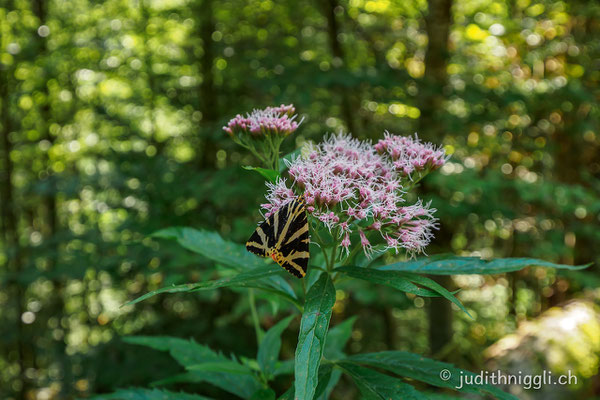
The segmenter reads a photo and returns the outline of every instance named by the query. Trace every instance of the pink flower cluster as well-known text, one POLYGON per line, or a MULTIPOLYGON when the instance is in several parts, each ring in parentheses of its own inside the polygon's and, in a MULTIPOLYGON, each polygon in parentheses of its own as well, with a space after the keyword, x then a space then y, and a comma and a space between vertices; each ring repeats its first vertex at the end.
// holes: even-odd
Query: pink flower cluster
POLYGON ((228 122, 227 126, 223 126, 223 130, 231 136, 236 136, 241 133, 245 134, 249 133, 254 136, 269 135, 273 135, 285 137, 293 133, 298 127, 302 121, 298 122, 296 120, 295 109, 293 105, 282 105, 278 107, 268 107, 262 110, 255 109, 252 113, 246 114, 245 117, 239 114, 228 122))
MULTIPOLYGON (((307 206, 307 212, 323 223, 341 242, 341 246, 348 252, 352 242, 352 232, 357 232, 360 243, 367 257, 375 250, 371 242, 381 242, 386 249, 392 248, 397 251, 402 247, 412 254, 423 251, 433 237, 432 231, 437 228, 437 220, 432 214, 436 211, 420 201, 410 206, 402 205, 405 201, 401 183, 404 175, 394 164, 400 159, 387 154, 387 149, 394 154, 413 154, 415 143, 432 149, 431 144, 422 144, 416 140, 402 141, 400 137, 387 134, 385 138, 376 145, 341 134, 330 136, 317 146, 312 146, 305 157, 298 158, 289 163, 289 174, 294 184, 304 196, 307 206), (402 149, 402 143, 406 143, 408 149, 402 149), (379 148, 386 150, 378 154, 379 148)), ((272 214, 295 197, 294 191, 287 185, 284 179, 269 185, 268 203, 262 205, 267 217, 272 214)))
POLYGON ((435 146, 430 143, 422 143, 415 133, 415 137, 399 136, 385 132, 384 139, 380 140, 375 146, 375 150, 381 154, 387 154, 391 159, 395 170, 402 176, 410 176, 415 172, 425 171, 429 172, 439 168, 446 162, 447 158, 443 149, 435 146))

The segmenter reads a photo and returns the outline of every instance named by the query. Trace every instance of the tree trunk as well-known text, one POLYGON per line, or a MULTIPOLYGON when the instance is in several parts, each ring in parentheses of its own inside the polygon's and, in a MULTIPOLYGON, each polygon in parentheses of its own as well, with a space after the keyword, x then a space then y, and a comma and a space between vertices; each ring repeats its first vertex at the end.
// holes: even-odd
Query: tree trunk
MULTIPOLYGON (((48 239, 53 240, 58 228, 57 206, 56 202, 54 181, 49 172, 49 176, 45 178, 50 184, 51 189, 49 193, 45 195, 43 200, 47 217, 46 235, 48 239)), ((46 82, 48 81, 48 71, 46 67, 44 70, 44 80, 43 85, 40 89, 44 96, 45 100, 40 109, 40 113, 41 117, 39 122, 41 139, 54 144, 54 138, 49 131, 49 122, 52 118, 50 106, 49 94, 46 82)), ((43 0, 35 0, 32 5, 33 10, 39 21, 40 25, 45 25, 47 21, 47 3, 43 0)), ((37 35, 38 45, 38 52, 37 57, 42 59, 47 56, 47 37, 37 35)), ((56 256, 51 256, 49 260, 50 265, 50 269, 54 269, 56 262, 56 256)), ((48 159, 46 169, 51 172, 51 166, 48 159)))
MULTIPOLYGON (((419 106, 421 114, 419 121, 419 136, 440 143, 443 139, 445 132, 443 120, 443 105, 444 99, 443 90, 447 83, 448 44, 449 32, 452 20, 451 14, 452 0, 429 0, 428 5, 429 12, 425 19, 428 42, 425 60, 425 72, 419 92, 419 106)), ((429 305, 429 331, 430 349, 433 355, 438 353, 452 340, 452 326, 453 314, 450 301, 440 298, 432 298, 429 305)), ((433 280, 451 291, 453 283, 450 276, 432 276, 433 280)), ((438 239, 447 242, 451 238, 445 237, 441 231, 438 239)))
POLYGON ((9 84, 9 78, 13 70, 6 65, 0 64, 0 73, 1 129, 0 133, 2 144, 2 168, 0 168, 0 190, 2 225, 2 233, 8 260, 7 265, 10 272, 15 276, 9 283, 9 291, 12 295, 15 306, 15 317, 14 324, 17 337, 15 345, 21 385, 16 397, 21 400, 25 399, 29 385, 25 372, 27 364, 25 360, 26 349, 21 318, 24 311, 24 290, 19 281, 19 276, 23 267, 22 253, 20 248, 17 211, 15 205, 13 176, 14 166, 10 157, 13 147, 9 136, 13 129, 9 106, 10 95, 9 84))
MULTIPOLYGON (((331 51, 334 58, 333 64, 334 68, 339 69, 343 68, 346 62, 345 59, 345 54, 338 37, 340 31, 336 16, 336 9, 339 5, 337 0, 328 0, 323 1, 324 13, 327 19, 328 35, 331 51)), ((355 133, 355 125, 353 117, 353 111, 352 102, 350 97, 350 93, 346 87, 342 86, 338 88, 341 98, 341 104, 342 112, 348 131, 355 133)))
MULTIPOLYGON (((45 212, 44 236, 48 253, 47 259, 49 272, 58 269, 60 248, 58 238, 59 226, 56 179, 52 174, 52 165, 48 155, 44 152, 45 169, 48 175, 44 178, 49 189, 43 196, 42 200, 45 212)), ((56 140, 49 130, 50 122, 53 118, 50 101, 50 94, 47 83, 52 72, 49 68, 47 60, 48 54, 47 42, 48 36, 36 35, 38 50, 36 57, 42 60, 44 77, 40 90, 44 95, 44 100, 39 109, 41 119, 38 123, 41 140, 49 142, 52 146, 56 140)), ((54 290, 45 312, 48 317, 55 316, 61 319, 64 315, 63 282, 60 276, 56 275, 52 280, 54 290)), ((39 21, 39 25, 47 25, 48 15, 48 0, 33 0, 32 9, 39 21)), ((64 351, 66 347, 63 337, 52 341, 55 345, 52 349, 57 359, 63 376, 67 369, 64 351)), ((42 325, 48 319, 37 317, 36 325, 42 325)), ((35 329, 35 336, 43 336, 43 330, 35 329)), ((31 345, 31 351, 34 355, 33 365, 35 365, 35 346, 31 345)), ((66 385, 60 385, 63 392, 68 389, 66 385)))
POLYGON ((419 103, 421 115, 419 121, 419 133, 423 138, 439 141, 443 138, 445 131, 442 117, 444 96, 443 91, 447 83, 448 43, 450 26, 452 21, 451 10, 453 0, 428 0, 429 12, 425 19, 426 29, 428 37, 428 43, 425 58, 425 72, 419 92, 419 103))

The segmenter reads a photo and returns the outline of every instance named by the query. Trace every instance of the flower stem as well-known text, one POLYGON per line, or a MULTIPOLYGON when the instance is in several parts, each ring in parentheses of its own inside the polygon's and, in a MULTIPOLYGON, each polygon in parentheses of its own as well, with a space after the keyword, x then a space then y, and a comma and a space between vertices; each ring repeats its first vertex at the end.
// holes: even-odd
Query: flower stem
POLYGON ((329 262, 328 260, 326 250, 325 252, 324 242, 320 236, 318 232, 317 228, 312 229, 312 231, 315 237, 320 249, 323 254, 327 268, 328 268, 329 262))
POLYGON ((262 340, 262 331, 260 327, 254 294, 254 290, 253 289, 249 289, 249 299, 251 314, 253 322, 256 335, 257 343, 259 347, 262 340))
POLYGON ((266 141, 265 152, 268 156, 268 161, 269 163, 267 167, 279 173, 279 151, 281 143, 281 139, 278 137, 272 137, 269 135, 266 136, 266 141))
POLYGON ((258 152, 252 143, 247 144, 243 142, 239 141, 237 143, 248 150, 264 164, 266 163, 266 159, 258 152))
POLYGON ((276 138, 274 145, 273 151, 274 153, 274 167, 273 169, 279 173, 280 169, 279 168, 279 153, 281 142, 282 141, 278 138, 276 138))
POLYGON ((337 252, 340 242, 339 237, 340 231, 337 227, 332 235, 334 242, 334 244, 331 253, 330 261, 330 265, 328 265, 328 270, 331 274, 333 271, 333 269, 336 263, 337 256, 337 252))
POLYGON ((342 265, 346 265, 351 262, 351 261, 361 249, 361 246, 355 246, 350 253, 346 258, 346 259, 342 265))

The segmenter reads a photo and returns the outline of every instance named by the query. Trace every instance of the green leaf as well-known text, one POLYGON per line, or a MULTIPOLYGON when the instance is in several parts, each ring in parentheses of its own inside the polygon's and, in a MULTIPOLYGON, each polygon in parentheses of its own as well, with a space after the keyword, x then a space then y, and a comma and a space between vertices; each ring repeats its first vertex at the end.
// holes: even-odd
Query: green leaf
POLYGON ((206 362, 199 364, 188 366, 187 369, 191 371, 212 372, 221 372, 229 374, 252 375, 253 373, 251 369, 246 366, 230 360, 224 360, 222 361, 210 362, 206 362))
POLYGON ((113 393, 94 396, 89 399, 92 400, 211 400, 210 398, 203 396, 193 394, 189 394, 181 392, 174 392, 156 389, 132 388, 127 389, 120 389, 113 393))
POLYGON ((256 268, 264 265, 266 261, 248 252, 243 245, 235 243, 225 240, 217 233, 204 230, 199 230, 187 227, 170 227, 153 233, 150 237, 175 240, 183 247, 221 264, 240 270, 246 270, 249 268, 256 268))
MULTIPOLYGON (((433 280, 427 277, 422 276, 417 274, 405 273, 401 273, 408 279, 414 283, 424 286, 436 292, 441 296, 455 304, 458 308, 464 312, 472 318, 471 314, 470 314, 462 304, 453 294, 433 280)), ((395 271, 388 271, 391 272, 397 272, 395 271)))
POLYGON ((254 281, 280 273, 282 270, 277 264, 272 265, 267 265, 230 277, 209 281, 169 286, 158 289, 145 294, 125 304, 126 305, 132 305, 147 299, 161 293, 170 293, 187 292, 204 290, 208 290, 225 287, 254 287, 254 281))
POLYGON ((398 351, 384 351, 384 352, 360 354, 348 357, 345 361, 356 363, 386 370, 404 377, 427 383, 434 386, 460 390, 456 387, 461 387, 460 391, 465 392, 482 394, 487 393, 501 400, 517 400, 515 397, 501 390, 490 385, 480 385, 476 384, 468 385, 462 384, 461 380, 461 376, 474 376, 474 373, 460 369, 450 364, 426 358, 416 354, 398 351), (440 376, 445 369, 451 374, 448 380, 443 380, 440 376))
POLYGON ((425 297, 438 297, 441 295, 435 291, 425 288, 418 287, 407 278, 400 276, 393 277, 392 274, 376 269, 348 266, 347 266, 335 268, 338 271, 346 274, 349 276, 379 284, 381 284, 395 288, 395 289, 425 297))
POLYGON ((332 369, 331 374, 322 378, 319 375, 319 382, 317 387, 315 396, 315 400, 327 400, 333 390, 337 385, 342 375, 342 371, 339 369, 332 369), (325 384, 323 390, 321 384, 325 384))
POLYGON ((326 394, 332 374, 333 370, 332 364, 323 364, 319 367, 318 376, 318 383, 313 398, 318 399, 324 397, 324 395, 326 399, 326 394))
POLYGON ((177 383, 195 383, 203 381, 201 374, 196 373, 187 371, 185 372, 170 376, 169 377, 154 381, 151 382, 150 387, 169 385, 177 383))
POLYGON ((560 269, 575 270, 586 269, 592 263, 576 266, 561 264, 557 264, 537 259, 527 258, 501 258, 488 261, 475 257, 463 257, 443 255, 436 256, 392 264, 379 268, 381 270, 390 270, 421 273, 439 275, 476 274, 489 275, 517 271, 529 267, 535 266, 560 269))
MULTIPOLYGON (((176 240, 178 244, 191 251, 199 254, 213 261, 230 267, 240 271, 245 271, 265 266, 267 262, 259 257, 248 252, 244 245, 225 240, 217 233, 204 230, 198 230, 186 227, 170 227, 156 232, 151 235, 152 237, 165 239, 176 240)), ((297 297, 294 291, 287 281, 280 276, 275 275, 267 279, 266 282, 269 286, 279 291, 286 293, 290 297, 296 299, 297 297)))
POLYGON ((261 341, 258 351, 257 358, 258 363, 265 376, 270 376, 273 372, 275 368, 275 365, 278 359, 281 346, 281 335, 295 315, 292 315, 280 321, 268 330, 261 341))
POLYGON ((295 400, 312 400, 318 383, 318 372, 322 356, 329 323, 335 299, 335 289, 328 273, 323 273, 318 280, 309 290, 306 296, 306 300, 301 322, 298 342, 295 357, 295 400))
POLYGON ((332 360, 345 357, 343 350, 352 334, 353 325, 357 318, 356 315, 335 326, 329 330, 324 351, 325 358, 332 360))
MULTIPOLYGON (((224 365, 234 363, 243 368, 246 367, 223 355, 215 352, 206 346, 197 343, 192 340, 186 340, 178 338, 161 336, 152 337, 146 336, 133 336, 122 338, 126 343, 140 345, 161 351, 168 351, 173 358, 183 367, 188 368, 206 363, 215 369, 224 365)), ((236 374, 220 371, 210 371, 208 367, 205 371, 195 370, 188 370, 188 372, 169 379, 173 379, 190 382, 207 382, 224 390, 243 398, 248 398, 262 387, 253 375, 236 374)))
POLYGON ((290 360, 286 360, 277 362, 273 371, 273 376, 288 375, 292 375, 294 372, 294 361, 295 360, 291 359, 290 360))
POLYGON ((144 346, 160 351, 168 351, 175 360, 181 365, 185 367, 203 362, 224 360, 228 360, 226 357, 216 353, 208 347, 197 343, 195 341, 166 336, 127 336, 122 338, 125 343, 144 346))
POLYGON ((419 400, 428 399, 425 395, 419 392, 412 386, 404 382, 400 379, 354 364, 346 362, 337 363, 348 375, 350 375, 356 384, 365 400, 383 400, 394 399, 419 400))
MULTIPOLYGON (((313 399, 317 400, 327 400, 331 392, 341 377, 341 370, 332 368, 333 364, 329 363, 330 364, 321 364, 319 368, 318 377, 318 382, 313 399)), ((295 400, 294 396, 295 390, 295 385, 293 384, 278 400, 295 400)))
POLYGON ((267 169, 259 167, 247 166, 243 166, 244 169, 252 171, 255 171, 262 175, 262 176, 268 180, 274 184, 279 176, 279 172, 275 171, 276 170, 267 169))
POLYGON ((340 267, 335 270, 345 273, 350 276, 375 283, 384 285, 407 292, 429 297, 436 296, 441 296, 452 302, 468 315, 471 316, 459 300, 455 297, 447 290, 429 278, 414 274, 393 270, 385 270, 355 267, 340 267), (416 284, 426 287, 424 288, 418 287, 416 284))

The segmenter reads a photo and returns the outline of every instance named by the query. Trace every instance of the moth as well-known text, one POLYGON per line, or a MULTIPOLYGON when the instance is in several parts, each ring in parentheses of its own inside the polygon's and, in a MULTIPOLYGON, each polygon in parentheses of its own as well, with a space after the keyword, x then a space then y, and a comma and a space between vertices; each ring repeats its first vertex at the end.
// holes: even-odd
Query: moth
POLYGON ((287 271, 298 278, 303 278, 306 274, 309 257, 309 228, 304 200, 303 196, 299 196, 278 210, 259 225, 246 243, 246 250, 262 257, 270 257, 287 271))

